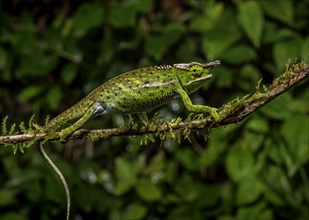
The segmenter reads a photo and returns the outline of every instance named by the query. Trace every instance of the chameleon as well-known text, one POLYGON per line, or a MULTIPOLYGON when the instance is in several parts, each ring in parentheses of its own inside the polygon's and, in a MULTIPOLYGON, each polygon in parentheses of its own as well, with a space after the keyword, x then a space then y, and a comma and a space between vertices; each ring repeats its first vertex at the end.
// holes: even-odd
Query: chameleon
MULTIPOLYGON (((119 114, 128 115, 137 114, 145 125, 148 121, 146 112, 165 104, 176 98, 181 98, 186 108, 191 112, 207 113, 211 115, 215 121, 219 120, 219 116, 216 108, 200 105, 193 105, 188 95, 198 90, 201 87, 212 77, 211 70, 219 65, 221 61, 217 60, 204 64, 193 62, 142 68, 124 73, 111 79, 97 88, 80 101, 50 121, 43 129, 47 132, 54 132, 68 122, 75 119, 75 123, 65 128, 60 131, 60 140, 64 140, 74 132, 85 124, 89 119, 100 115, 109 114, 119 114)), ((46 153, 41 142, 38 149, 44 159, 51 167, 60 179, 64 187, 66 193, 67 205, 66 220, 69 220, 71 202, 69 188, 67 183, 61 172, 46 153)))
POLYGON ((132 114, 137 114, 143 123, 147 124, 147 120, 146 112, 156 108, 167 103, 173 99, 177 98, 181 98, 186 108, 191 112, 208 113, 217 121, 219 118, 216 108, 200 105, 193 105, 188 95, 198 90, 201 87, 212 77, 211 70, 220 64, 220 60, 215 61, 203 64, 197 62, 183 63, 142 68, 124 73, 111 79, 95 89, 79 102, 50 121, 47 125, 44 130, 48 132, 53 132, 68 122, 75 119, 76 122, 60 131, 60 140, 64 140, 75 131, 83 126, 89 119, 100 115, 109 114, 116 114, 129 115, 130 119, 132 114))

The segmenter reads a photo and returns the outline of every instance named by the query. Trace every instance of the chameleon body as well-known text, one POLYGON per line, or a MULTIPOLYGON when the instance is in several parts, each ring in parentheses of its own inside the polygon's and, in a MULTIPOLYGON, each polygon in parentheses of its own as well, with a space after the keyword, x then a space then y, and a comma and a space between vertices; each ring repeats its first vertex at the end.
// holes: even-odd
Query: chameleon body
POLYGON ((95 116, 107 114, 121 114, 125 115, 138 114, 143 122, 146 122, 145 112, 167 103, 172 99, 180 97, 183 101, 186 108, 192 112, 209 113, 215 120, 219 119, 216 109, 207 106, 199 105, 193 105, 189 97, 190 94, 204 85, 211 77, 210 70, 221 64, 218 60, 204 64, 201 64, 196 62, 168 65, 143 68, 127 72, 115 77, 98 87, 79 102, 50 121, 45 128, 46 132, 55 131, 69 121, 74 119, 77 121, 70 126, 60 131, 60 138, 62 141, 76 130, 83 126, 86 121, 95 116))

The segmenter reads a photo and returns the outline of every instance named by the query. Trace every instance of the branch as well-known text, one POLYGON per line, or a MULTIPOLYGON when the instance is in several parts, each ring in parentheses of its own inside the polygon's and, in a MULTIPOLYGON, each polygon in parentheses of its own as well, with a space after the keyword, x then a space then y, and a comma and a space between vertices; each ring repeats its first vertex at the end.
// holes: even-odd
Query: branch
MULTIPOLYGON (((164 123, 152 122, 147 125, 137 125, 127 129, 121 128, 101 129, 91 130, 81 129, 74 132, 69 139, 73 139, 94 140, 102 138, 107 138, 113 136, 137 136, 145 134, 154 134, 157 136, 165 132, 181 132, 202 130, 206 128, 212 128, 234 123, 238 123, 240 122, 249 115, 263 106, 281 94, 287 91, 294 86, 305 79, 309 76, 309 65, 304 63, 300 63, 289 66, 284 73, 273 81, 271 85, 262 92, 261 92, 258 84, 256 91, 252 94, 250 94, 240 99, 234 100, 224 105, 217 110, 220 117, 219 121, 215 121, 210 117, 189 119, 182 121, 164 123)), ((44 140, 48 136, 56 137, 49 140, 59 140, 59 132, 50 133, 48 134, 39 132, 35 134, 24 134, 0 136, 0 144, 12 144, 25 143, 33 140, 38 141, 44 140)))

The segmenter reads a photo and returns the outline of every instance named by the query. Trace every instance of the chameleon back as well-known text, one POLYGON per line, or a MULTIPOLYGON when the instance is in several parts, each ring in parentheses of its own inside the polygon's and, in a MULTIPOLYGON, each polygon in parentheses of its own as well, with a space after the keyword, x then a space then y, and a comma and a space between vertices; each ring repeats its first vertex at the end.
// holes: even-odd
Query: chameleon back
POLYGON ((176 84, 180 84, 179 83, 172 66, 162 66, 158 67, 152 67, 139 69, 122 74, 108 81, 89 94, 89 98, 92 97, 97 100, 97 109, 95 115, 116 113, 123 114, 129 114, 145 112, 167 103, 174 98, 179 97, 176 84))

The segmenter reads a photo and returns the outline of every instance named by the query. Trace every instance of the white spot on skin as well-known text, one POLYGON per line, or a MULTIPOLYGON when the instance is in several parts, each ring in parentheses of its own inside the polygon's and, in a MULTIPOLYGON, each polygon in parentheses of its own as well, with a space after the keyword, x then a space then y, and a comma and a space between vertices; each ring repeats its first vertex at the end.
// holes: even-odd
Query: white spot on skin
POLYGON ((94 107, 93 114, 92 112, 93 117, 104 114, 105 109, 103 107, 100 103, 96 103, 96 105, 94 107))
POLYGON ((94 117, 105 114, 109 114, 113 113, 113 110, 108 106, 104 103, 97 102, 94 107, 93 114, 92 112, 92 117, 94 117))

